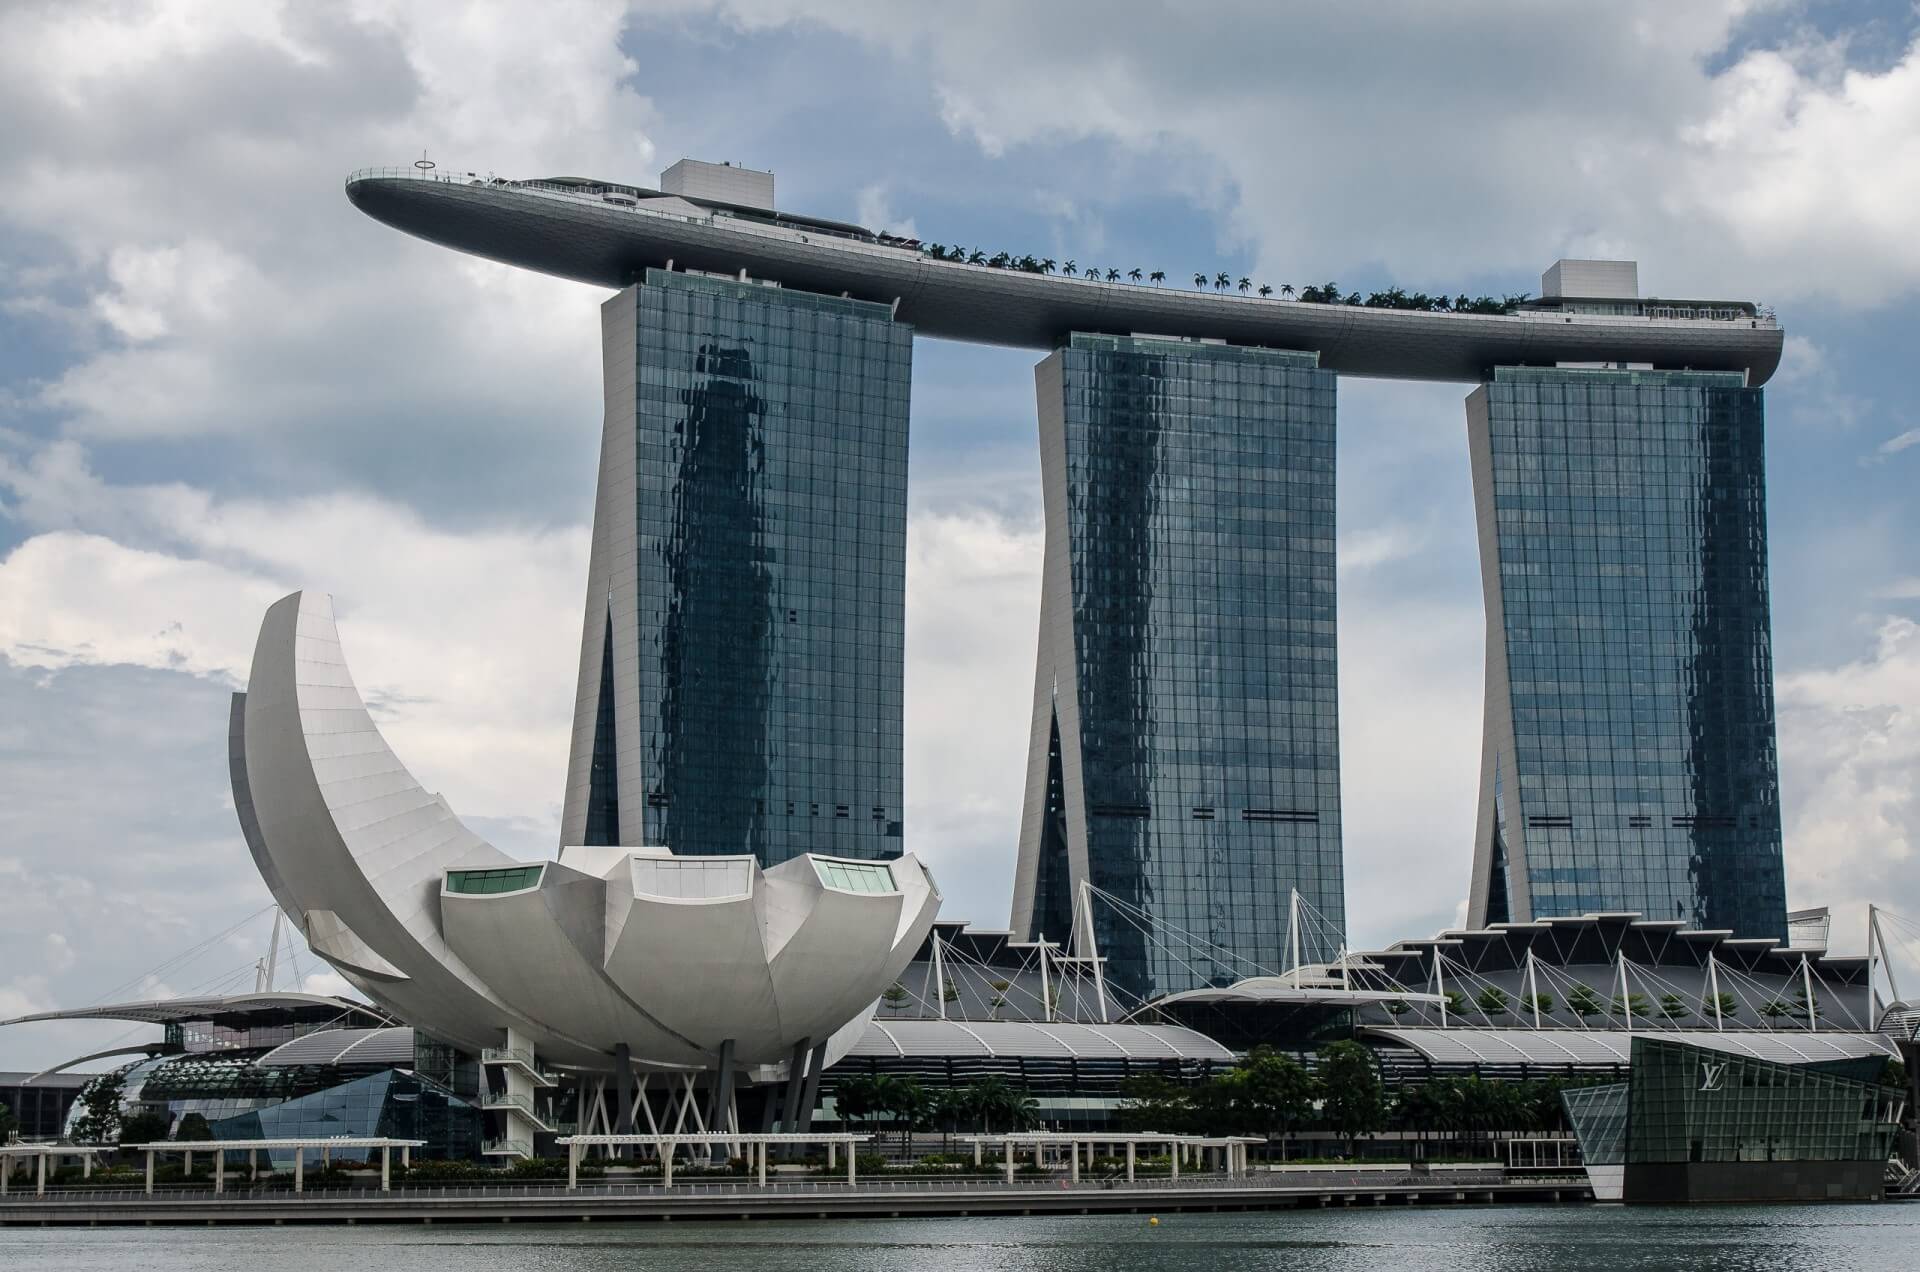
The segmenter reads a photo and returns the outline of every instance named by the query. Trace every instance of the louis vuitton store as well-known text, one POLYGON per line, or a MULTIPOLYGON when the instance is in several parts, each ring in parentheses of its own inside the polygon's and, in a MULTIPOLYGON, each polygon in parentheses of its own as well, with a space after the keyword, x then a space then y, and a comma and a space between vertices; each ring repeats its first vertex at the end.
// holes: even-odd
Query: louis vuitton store
POLYGON ((1905 1088, 1883 1085, 1886 1055, 1786 1064, 1685 1042, 1638 1037, 1632 1040, 1627 1082, 1569 1090, 1561 1094, 1598 1199, 1635 1202, 1877 1200, 1882 1196, 1884 1171, 1905 1104, 1905 1088))

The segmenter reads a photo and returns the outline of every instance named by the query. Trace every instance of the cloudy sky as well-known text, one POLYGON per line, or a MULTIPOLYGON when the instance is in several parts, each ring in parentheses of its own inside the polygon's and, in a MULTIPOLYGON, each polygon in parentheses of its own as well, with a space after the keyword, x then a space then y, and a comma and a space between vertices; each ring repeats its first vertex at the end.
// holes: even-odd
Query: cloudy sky
MULTIPOLYGON (((430 4, 388 0, 12 0, 0 5, 0 786, 0 1015, 244 982, 266 936, 266 898, 235 828, 224 768, 226 697, 242 678, 261 609, 297 586, 335 593, 351 660, 398 752, 481 831, 530 856, 555 847, 599 428, 597 290, 456 256, 371 223, 341 195, 349 170, 418 158, 514 176, 587 174, 643 183, 681 155, 776 169, 782 206, 922 236, 1117 267, 1458 292, 1537 290, 1540 269, 1564 254, 1637 257, 1644 287, 1667 295, 1748 297, 1777 307, 1791 336, 1769 399, 1775 642, 1791 901, 1836 907, 1839 944, 1857 947, 1867 899, 1920 918, 1920 424, 1910 370, 1920 327, 1920 20, 1910 4, 1800 0, 1455 0, 1451 3, 899 3, 858 0, 536 0, 430 4)), ((1343 381, 1340 408, 1342 734, 1351 935, 1362 946, 1454 923, 1466 896, 1479 732, 1483 628, 1459 386, 1343 381)), ((959 915, 995 927, 1007 920, 1037 610, 1040 540, 1030 354, 921 341, 916 348, 909 590, 907 825, 959 915)), ((34 1026, 0 1036, 0 1070, 114 1044, 124 1028, 34 1026)), ((305 956, 295 977, 331 984, 305 956)))

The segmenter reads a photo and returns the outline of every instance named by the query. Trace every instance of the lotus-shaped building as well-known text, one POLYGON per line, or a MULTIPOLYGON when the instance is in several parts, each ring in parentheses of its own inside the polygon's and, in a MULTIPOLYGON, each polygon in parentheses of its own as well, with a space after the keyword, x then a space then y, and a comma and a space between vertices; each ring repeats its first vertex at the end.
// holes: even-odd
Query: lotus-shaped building
POLYGON ((516 862, 466 828, 441 797, 422 788, 382 739, 345 664, 329 597, 303 591, 282 599, 265 614, 246 693, 235 695, 231 732, 232 778, 239 817, 260 872, 281 907, 301 925, 311 948, 364 993, 418 1028, 510 1068, 508 1089, 547 1082, 546 1066, 618 1078, 624 1092, 635 1072, 712 1073, 714 1089, 817 1073, 855 1043, 878 996, 897 979, 929 932, 941 898, 929 874, 911 854, 883 863, 803 854, 764 871, 752 856, 676 856, 660 848, 567 847, 551 862, 516 862))

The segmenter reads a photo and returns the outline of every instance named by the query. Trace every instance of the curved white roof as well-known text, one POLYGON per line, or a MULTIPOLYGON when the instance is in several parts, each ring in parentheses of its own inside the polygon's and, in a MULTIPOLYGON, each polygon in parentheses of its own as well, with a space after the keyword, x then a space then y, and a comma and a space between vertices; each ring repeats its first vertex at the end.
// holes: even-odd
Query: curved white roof
POLYGON ((847 1055, 857 1057, 894 1058, 968 1057, 1042 1059, 1124 1059, 1150 1061, 1192 1059, 1232 1062, 1235 1053, 1195 1031, 1175 1026, 1110 1025, 992 1021, 874 1020, 847 1055))
POLYGON ((343 1064, 412 1066, 415 1054, 415 1030, 402 1026, 370 1029, 343 1029, 319 1031, 290 1041, 260 1057, 255 1063, 263 1066, 280 1067, 303 1065, 338 1065, 343 1064))
POLYGON ((1627 1064, 1632 1038, 1639 1037, 1684 1044, 1780 1063, 1851 1059, 1877 1054, 1896 1056, 1890 1041, 1877 1034, 1829 1032, 1803 1033, 1752 1031, 1618 1031, 1555 1029, 1540 1030, 1366 1027, 1363 1032, 1369 1037, 1408 1046, 1431 1062, 1449 1064, 1508 1064, 1605 1066, 1627 1064))
POLYGON ((48 1021, 115 1020, 160 1024, 294 1013, 312 1016, 336 1015, 361 1019, 383 1019, 386 1013, 367 1005, 335 997, 289 992, 278 992, 229 996, 178 998, 122 1003, 38 1013, 0 1021, 0 1027, 48 1021))

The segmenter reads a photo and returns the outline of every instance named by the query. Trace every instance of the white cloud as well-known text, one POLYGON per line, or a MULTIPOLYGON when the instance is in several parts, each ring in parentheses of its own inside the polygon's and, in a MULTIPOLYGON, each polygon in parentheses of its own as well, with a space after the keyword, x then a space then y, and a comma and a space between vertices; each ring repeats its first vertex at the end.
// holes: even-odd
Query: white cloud
POLYGON ((1920 920, 1920 889, 1911 867, 1920 838, 1920 625, 1902 617, 1882 621, 1872 653, 1853 662, 1783 675, 1778 684, 1779 725, 1790 893, 1797 904, 1829 904, 1836 910, 1836 941, 1858 949, 1860 916, 1871 901, 1920 920))
POLYGON ((902 217, 894 210, 889 192, 884 184, 875 183, 862 187, 856 197, 856 221, 867 228, 908 238, 919 237, 912 216, 902 217))
POLYGON ((1920 428, 1910 429, 1883 442, 1876 448, 1873 457, 1877 461, 1882 461, 1915 446, 1920 446, 1920 428))

